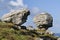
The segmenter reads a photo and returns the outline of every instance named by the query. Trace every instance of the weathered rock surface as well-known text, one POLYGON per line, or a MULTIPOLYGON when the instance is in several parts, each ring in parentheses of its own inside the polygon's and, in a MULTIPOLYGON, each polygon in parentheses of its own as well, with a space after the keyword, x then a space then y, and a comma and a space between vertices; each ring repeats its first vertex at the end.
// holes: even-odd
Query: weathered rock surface
POLYGON ((35 40, 44 40, 41 38, 35 38, 35 40))
MULTIPOLYGON (((30 11, 28 9, 15 10, 16 11, 10 12, 10 13, 6 14, 2 17, 1 21, 3 21, 4 24, 5 24, 3 30, 1 29, 2 27, 0 29, 1 32, 0 32, 2 36, 2 38, 10 39, 11 40, 9 36, 11 36, 11 39, 12 37, 14 38, 12 40, 17 40, 18 39, 18 40, 60 40, 60 38, 57 39, 57 37, 54 36, 54 33, 48 30, 45 29, 48 29, 49 27, 52 27, 53 19, 52 16, 49 14, 48 13, 42 13, 42 14, 40 14, 34 17, 34 19, 33 19, 37 26, 37 28, 35 29, 31 26, 26 27, 26 26, 21 26, 24 23, 26 22, 27 18, 28 15, 30 14, 30 11), (16 31, 16 30, 12 31, 13 29, 11 31, 9 30, 10 28, 9 29, 8 28, 6 28, 6 26, 5 25, 7 25, 9 22, 16 25, 13 26, 14 29, 21 29, 16 31), (7 37, 6 36, 4 36, 4 33, 6 35, 5 32, 7 30, 8 34, 7 37), (10 34, 9 34, 9 31, 10 31, 10 34), (11 36, 11 35, 13 35, 13 36, 11 36), (23 36, 20 35, 23 35, 23 36), (12 34, 10 35, 10 34, 12 34), (25 36, 25 38, 24 37, 25 36), (15 38, 15 37, 17 37, 15 38), (20 37, 22 37, 20 38, 20 37), (6 22, 6 23, 5 22, 6 22), (8 23, 7 22, 8 22, 8 23), (8 30, 7 29, 8 29, 8 30), (2 30, 2 31, 1 31, 2 30), (4 30, 4 31, 3 31, 4 30), (2 31, 3 31, 3 32, 2 31), (11 32, 12 31, 12 32, 11 32), (3 33, 3 34, 2 33, 3 33), (9 35, 9 36, 8 36, 9 35), (29 37, 29 38, 28 37, 29 37), (21 38, 22 38, 22 39, 21 38), (23 38, 24 38, 24 39, 23 38), (28 39, 27 39, 28 38, 28 39), (32 39, 31 39, 32 38, 32 39)), ((0 23, 1 25, 0 26, 2 25, 3 27, 2 22, 0 23)), ((8 26, 9 27, 11 24, 8 26)))
POLYGON ((50 14, 46 13, 40 13, 42 14, 38 14, 38 15, 34 17, 34 20, 33 18, 35 25, 36 23, 37 27, 38 27, 42 28, 40 27, 47 28, 52 27, 53 19, 53 18, 50 14))
POLYGON ((30 11, 27 9, 22 9, 20 10, 15 10, 2 16, 2 19, 1 20, 5 22, 10 22, 14 24, 21 25, 26 22, 28 14, 29 15, 30 15, 30 11))
POLYGON ((31 26, 29 26, 28 25, 27 30, 33 30, 35 29, 31 26))

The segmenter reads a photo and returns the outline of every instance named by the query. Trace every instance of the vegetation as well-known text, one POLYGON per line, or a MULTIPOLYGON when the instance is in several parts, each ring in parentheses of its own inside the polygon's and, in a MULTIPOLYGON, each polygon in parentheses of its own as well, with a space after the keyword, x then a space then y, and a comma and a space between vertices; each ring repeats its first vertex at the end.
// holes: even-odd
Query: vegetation
POLYGON ((6 28, 10 28, 15 25, 11 23, 0 22, 0 29, 1 27, 4 28, 5 27, 6 28))
MULTIPOLYGON (((55 39, 59 38, 48 34, 40 35, 42 34, 36 33, 38 32, 36 31, 41 32, 37 30, 32 30, 34 31, 30 30, 21 29, 19 30, 15 30, 12 28, 10 27, 14 25, 10 23, 9 23, 0 22, 0 40, 35 40, 36 37, 49 37, 55 39)), ((44 32, 43 30, 42 32, 44 32)))

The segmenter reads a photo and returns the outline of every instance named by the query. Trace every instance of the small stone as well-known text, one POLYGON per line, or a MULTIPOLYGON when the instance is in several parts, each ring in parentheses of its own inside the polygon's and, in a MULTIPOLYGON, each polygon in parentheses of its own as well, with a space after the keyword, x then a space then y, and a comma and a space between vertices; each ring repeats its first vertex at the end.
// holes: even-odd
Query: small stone
POLYGON ((28 26, 27 29, 29 30, 33 30, 35 29, 31 26, 28 26))
POLYGON ((43 40, 43 38, 35 38, 35 40, 43 40))
POLYGON ((54 33, 48 30, 46 30, 45 34, 55 35, 54 34, 54 33))

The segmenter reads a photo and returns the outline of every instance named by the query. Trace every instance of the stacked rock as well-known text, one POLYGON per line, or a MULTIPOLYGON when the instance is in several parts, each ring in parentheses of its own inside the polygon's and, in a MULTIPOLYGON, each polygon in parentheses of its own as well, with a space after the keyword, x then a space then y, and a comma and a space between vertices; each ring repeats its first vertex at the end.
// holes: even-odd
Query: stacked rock
POLYGON ((36 24, 39 29, 49 29, 47 28, 52 27, 53 19, 53 18, 50 14, 46 13, 40 13, 42 14, 38 14, 38 15, 33 18, 35 19, 33 19, 35 24, 36 24))
MULTIPOLYGON (((48 30, 47 29, 53 26, 53 18, 49 13, 43 12, 45 13, 38 14, 38 15, 33 18, 35 19, 33 19, 35 24, 36 24, 38 29, 37 29, 36 33, 40 33, 38 34, 43 35, 39 37, 43 39, 38 39, 40 40, 54 40, 56 39, 50 37, 53 36, 54 36, 54 33, 48 30), (39 31, 38 32, 38 30, 39 30, 39 31), (46 35, 46 36, 45 37, 45 35, 46 35), (50 36, 50 35, 51 35, 52 36, 50 36), (46 37, 47 36, 49 37, 46 37)), ((59 38, 59 40, 60 40, 60 39, 59 38)))

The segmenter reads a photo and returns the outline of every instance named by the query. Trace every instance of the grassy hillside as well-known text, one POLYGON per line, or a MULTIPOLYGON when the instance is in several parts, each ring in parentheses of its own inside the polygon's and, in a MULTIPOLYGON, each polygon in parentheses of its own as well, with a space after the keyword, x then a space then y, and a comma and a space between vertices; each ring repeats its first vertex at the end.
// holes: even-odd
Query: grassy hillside
POLYGON ((20 31, 7 28, 0 28, 0 40, 27 40, 29 39, 34 40, 30 37, 32 36, 26 35, 22 35, 24 34, 23 31, 20 31))
MULTIPOLYGON (((50 37, 54 39, 56 39, 58 38, 51 35, 47 34, 42 35, 36 32, 38 31, 35 30, 31 31, 31 30, 19 29, 21 30, 15 30, 12 28, 10 28, 14 25, 10 23, 6 23, 0 22, 0 40, 35 40, 35 38, 40 37, 50 37)), ((39 30, 39 32, 40 32, 40 31, 39 30)), ((43 32, 43 31, 42 30, 42 32, 43 32)))
POLYGON ((0 40, 26 40, 31 39, 31 36, 27 35, 26 36, 22 34, 22 31, 24 30, 15 30, 11 28, 11 27, 14 25, 10 23, 6 23, 0 22, 0 40))

